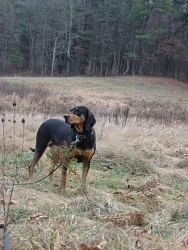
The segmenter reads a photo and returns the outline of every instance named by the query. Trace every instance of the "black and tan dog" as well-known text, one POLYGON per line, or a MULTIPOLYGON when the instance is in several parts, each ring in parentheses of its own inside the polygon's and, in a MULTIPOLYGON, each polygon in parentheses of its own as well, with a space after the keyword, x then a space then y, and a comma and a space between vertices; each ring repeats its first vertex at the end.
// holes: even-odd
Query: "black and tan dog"
MULTIPOLYGON (((35 152, 35 154, 32 162, 29 168, 29 178, 32 179, 35 166, 41 157, 48 146, 52 148, 60 148, 65 145, 70 151, 70 158, 76 158, 78 162, 83 162, 82 177, 82 185, 85 185, 87 175, 90 165, 91 159, 95 152, 96 146, 96 141, 95 132, 93 127, 96 122, 94 115, 90 111, 87 107, 83 106, 77 106, 70 110, 71 113, 64 115, 65 121, 58 119, 50 119, 42 123, 38 130, 36 138, 36 145, 35 149, 30 149, 35 152)), ((52 157, 53 163, 50 169, 50 180, 53 181, 53 172, 55 165, 59 162, 61 157, 57 157, 58 151, 54 150, 54 155, 52 152, 52 157)), ((66 182, 66 178, 67 166, 63 164, 62 168, 62 172, 60 188, 65 189, 66 182)))

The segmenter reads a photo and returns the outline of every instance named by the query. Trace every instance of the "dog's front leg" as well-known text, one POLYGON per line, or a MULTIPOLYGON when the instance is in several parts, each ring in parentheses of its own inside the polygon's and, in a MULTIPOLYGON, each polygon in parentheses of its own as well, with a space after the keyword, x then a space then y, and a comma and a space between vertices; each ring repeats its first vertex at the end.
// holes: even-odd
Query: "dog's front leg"
POLYGON ((59 149, 57 145, 53 144, 50 144, 51 152, 52 164, 49 170, 49 178, 52 185, 53 181, 53 175, 55 167, 60 161, 61 153, 60 155, 61 151, 57 150, 59 149))
POLYGON ((90 160, 86 159, 85 158, 83 162, 82 177, 82 184, 81 182, 82 187, 85 187, 86 185, 86 180, 90 165, 90 160))
POLYGON ((82 177, 82 185, 84 188, 86 184, 86 180, 87 176, 90 166, 90 162, 92 158, 92 157, 94 154, 94 149, 87 149, 89 150, 85 150, 83 153, 83 158, 84 158, 83 162, 82 177))

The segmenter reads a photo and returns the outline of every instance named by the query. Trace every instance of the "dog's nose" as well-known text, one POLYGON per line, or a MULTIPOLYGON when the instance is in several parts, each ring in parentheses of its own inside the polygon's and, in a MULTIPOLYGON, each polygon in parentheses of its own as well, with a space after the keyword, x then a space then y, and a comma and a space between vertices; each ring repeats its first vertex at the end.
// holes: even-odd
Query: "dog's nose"
POLYGON ((68 123, 68 121, 69 115, 67 114, 65 114, 64 117, 66 123, 68 123))

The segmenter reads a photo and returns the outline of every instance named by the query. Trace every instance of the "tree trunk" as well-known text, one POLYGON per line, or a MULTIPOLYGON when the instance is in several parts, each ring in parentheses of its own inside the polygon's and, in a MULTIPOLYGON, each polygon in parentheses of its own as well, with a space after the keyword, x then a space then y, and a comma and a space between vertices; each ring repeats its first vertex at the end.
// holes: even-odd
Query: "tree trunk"
POLYGON ((51 77, 53 77, 54 71, 54 67, 56 54, 57 42, 57 37, 56 35, 53 49, 53 52, 52 62, 51 71, 51 77))
POLYGON ((32 35, 31 36, 31 40, 30 55, 30 64, 31 72, 33 75, 34 71, 34 39, 32 35))
POLYGON ((127 67, 125 71, 124 70, 123 75, 126 75, 129 71, 130 66, 129 59, 127 59, 127 67))
POLYGON ((73 16, 73 4, 74 3, 70 2, 70 9, 69 22, 69 26, 68 41, 67 56, 67 74, 70 75, 71 67, 71 54, 72 38, 72 32, 73 16))

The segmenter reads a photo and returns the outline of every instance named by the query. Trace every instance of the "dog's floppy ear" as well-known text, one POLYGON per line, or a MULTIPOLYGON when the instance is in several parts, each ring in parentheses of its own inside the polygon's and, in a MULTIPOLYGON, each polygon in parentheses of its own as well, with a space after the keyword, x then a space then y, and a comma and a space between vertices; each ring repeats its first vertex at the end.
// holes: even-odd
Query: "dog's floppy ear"
POLYGON ((86 131, 88 131, 89 132, 96 122, 96 120, 93 114, 88 110, 88 116, 85 122, 85 127, 86 131))

